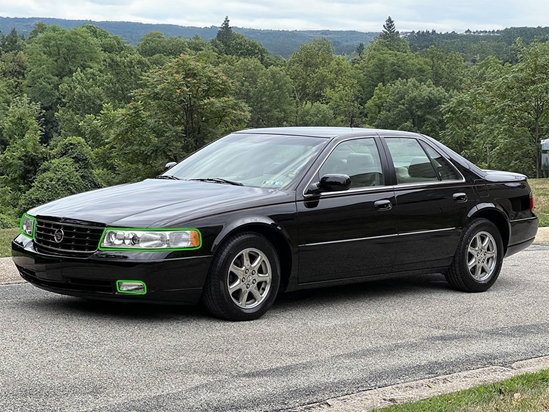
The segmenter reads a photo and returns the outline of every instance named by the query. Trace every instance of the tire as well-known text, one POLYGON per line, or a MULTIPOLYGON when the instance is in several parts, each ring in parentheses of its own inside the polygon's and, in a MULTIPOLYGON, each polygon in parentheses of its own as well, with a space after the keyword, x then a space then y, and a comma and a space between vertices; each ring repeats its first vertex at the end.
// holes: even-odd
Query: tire
POLYGON ((470 292, 482 292, 488 290, 495 282, 499 275, 502 265, 504 251, 502 237, 497 227, 490 220, 483 218, 477 218, 468 223, 463 230, 453 261, 446 274, 446 279, 452 288, 463 291, 470 292))
POLYGON ((232 236, 225 241, 214 256, 203 291, 202 300, 204 305, 211 314, 219 318, 234 321, 244 321, 257 319, 266 313, 272 305, 276 297, 280 282, 280 267, 277 252, 270 242, 261 235, 251 232, 243 232, 232 236))

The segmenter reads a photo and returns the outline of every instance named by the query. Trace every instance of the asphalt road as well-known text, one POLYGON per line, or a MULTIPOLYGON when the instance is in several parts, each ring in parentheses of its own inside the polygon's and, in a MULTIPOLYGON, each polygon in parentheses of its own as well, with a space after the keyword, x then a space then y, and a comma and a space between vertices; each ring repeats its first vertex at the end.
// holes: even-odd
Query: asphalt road
POLYGON ((518 360, 549 355, 549 245, 534 245, 527 250, 506 260, 500 278, 489 292, 478 294, 466 294, 449 289, 441 276, 429 275, 292 294, 279 299, 272 310, 260 320, 246 323, 232 323, 215 320, 197 307, 140 306, 98 303, 47 293, 26 284, 0 285, 0 411, 278 411, 368 389, 493 365, 505 367, 518 360))

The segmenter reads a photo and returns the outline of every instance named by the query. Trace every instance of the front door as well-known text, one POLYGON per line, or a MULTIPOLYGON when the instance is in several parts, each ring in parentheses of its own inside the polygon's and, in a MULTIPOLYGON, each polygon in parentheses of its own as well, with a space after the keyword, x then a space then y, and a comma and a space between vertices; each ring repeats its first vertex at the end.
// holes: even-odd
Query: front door
POLYGON ((351 187, 347 191, 322 193, 319 197, 298 201, 299 247, 299 284, 306 283, 355 278, 390 272, 393 263, 395 252, 394 244, 397 233, 397 218, 393 188, 386 185, 378 147, 374 138, 363 138, 344 141, 337 145, 320 168, 315 177, 318 181, 326 174, 345 174, 351 177, 351 187))

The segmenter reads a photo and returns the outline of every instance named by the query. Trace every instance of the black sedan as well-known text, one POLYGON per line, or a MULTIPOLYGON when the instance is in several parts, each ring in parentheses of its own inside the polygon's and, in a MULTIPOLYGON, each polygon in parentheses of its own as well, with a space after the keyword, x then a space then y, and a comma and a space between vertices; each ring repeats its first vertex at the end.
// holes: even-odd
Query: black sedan
POLYGON ((128 302, 203 303, 214 316, 231 320, 257 319, 268 310, 279 292, 357 282, 396 274, 443 273, 452 288, 469 292, 485 291, 493 285, 499 275, 503 258, 526 248, 533 242, 538 226, 531 192, 525 176, 516 173, 482 170, 433 139, 423 135, 397 131, 343 128, 272 128, 235 132, 210 144, 156 178, 67 197, 29 210, 21 219, 20 235, 12 242, 13 259, 23 279, 47 291, 87 298, 128 302))

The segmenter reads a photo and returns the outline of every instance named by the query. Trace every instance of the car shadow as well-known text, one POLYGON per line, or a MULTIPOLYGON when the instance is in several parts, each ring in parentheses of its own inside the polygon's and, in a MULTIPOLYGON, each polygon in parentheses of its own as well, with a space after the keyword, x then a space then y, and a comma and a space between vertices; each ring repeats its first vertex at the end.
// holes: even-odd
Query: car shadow
POLYGON ((301 290, 287 293, 281 293, 278 297, 274 305, 295 304, 305 300, 310 301, 318 300, 320 302, 332 301, 336 302, 354 299, 364 300, 365 299, 382 299, 390 295, 413 293, 418 293, 418 291, 435 291, 447 293, 459 293, 450 288, 442 275, 438 274, 429 274, 427 275, 414 275, 378 280, 373 280, 360 283, 337 286, 333 286, 301 290))
MULTIPOLYGON (((407 294, 430 293, 461 293, 450 289, 443 276, 436 274, 432 275, 417 275, 379 280, 355 284, 309 289, 279 294, 274 304, 274 310, 282 309, 287 310, 298 309, 303 306, 312 306, 337 305, 347 303, 354 300, 361 301, 371 300, 373 302, 384 299, 388 296, 402 296, 407 294)), ((184 305, 167 305, 146 303, 98 301, 67 296, 46 294, 36 299, 32 303, 33 308, 43 312, 68 313, 77 317, 81 316, 108 319, 142 320, 151 321, 171 319, 190 321, 197 320, 223 321, 213 318, 201 304, 192 306, 184 305)))

